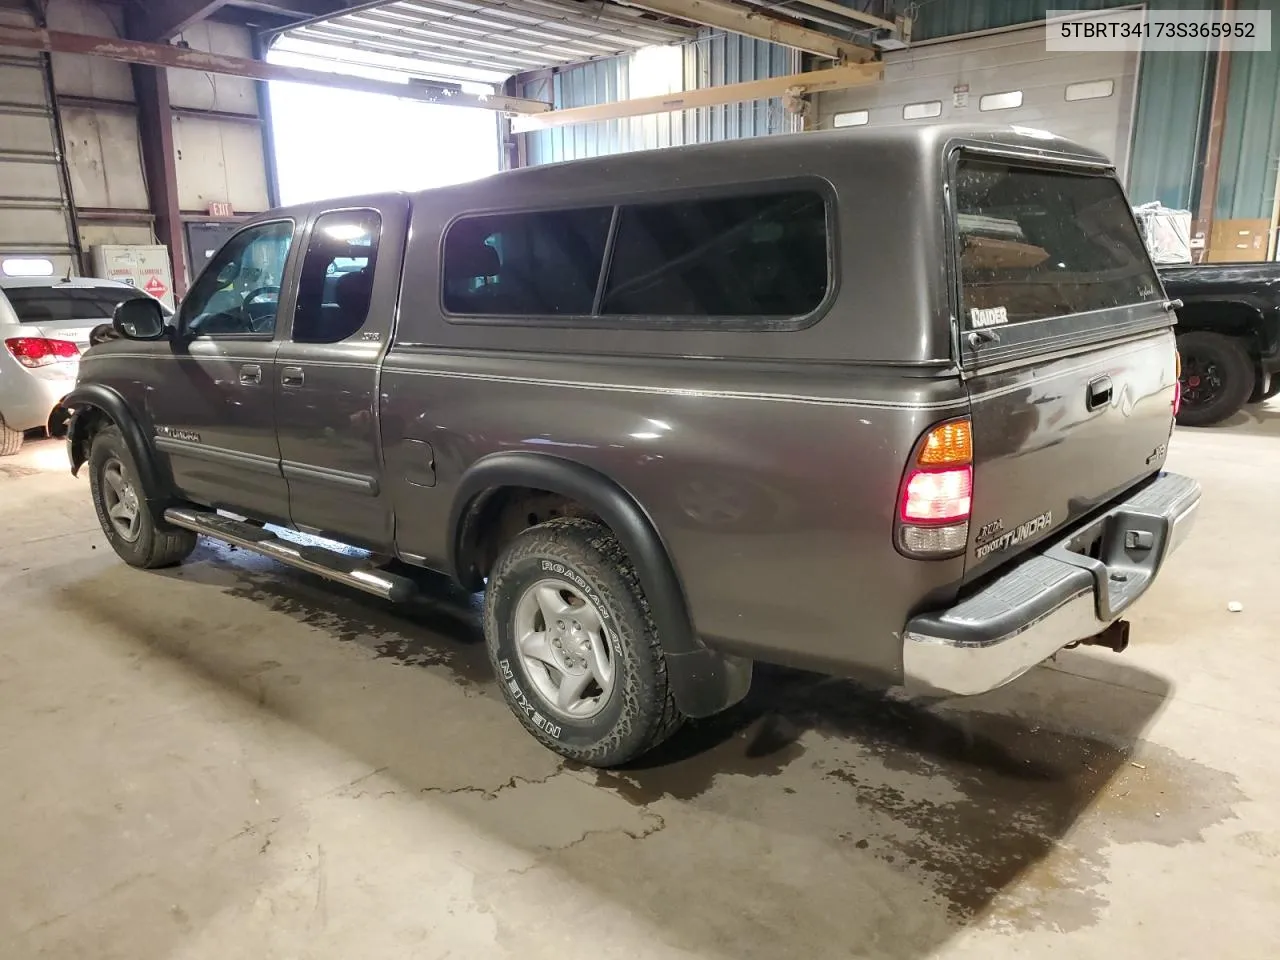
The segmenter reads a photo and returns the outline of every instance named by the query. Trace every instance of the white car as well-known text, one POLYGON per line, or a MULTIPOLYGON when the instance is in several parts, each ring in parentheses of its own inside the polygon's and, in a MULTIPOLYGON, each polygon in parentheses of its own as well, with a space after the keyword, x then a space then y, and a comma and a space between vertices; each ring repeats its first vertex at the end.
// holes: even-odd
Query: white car
POLYGON ((80 354, 90 346, 90 333, 101 324, 110 323, 116 304, 145 294, 134 287, 114 281, 94 278, 14 277, 0 276, 0 456, 18 453, 26 430, 45 428, 58 435, 65 417, 61 402, 75 384, 80 354))

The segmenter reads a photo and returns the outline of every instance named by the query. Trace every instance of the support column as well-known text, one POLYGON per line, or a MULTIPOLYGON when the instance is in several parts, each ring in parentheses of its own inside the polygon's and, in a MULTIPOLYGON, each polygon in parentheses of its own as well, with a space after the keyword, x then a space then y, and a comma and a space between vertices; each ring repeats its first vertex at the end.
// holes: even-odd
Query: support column
POLYGON ((150 206, 155 219, 155 230, 160 243, 169 248, 175 298, 184 296, 186 289, 183 234, 177 185, 176 163, 173 136, 173 118, 165 69, 134 64, 132 68, 150 206))
MULTIPOLYGON (((138 109, 139 131, 150 207, 155 219, 155 232, 159 242, 168 248, 170 255, 174 298, 178 299, 186 293, 187 283, 184 251, 185 247, 177 186, 176 161, 173 132, 173 119, 166 68, 134 63, 131 67, 134 90, 138 109)), ((138 7, 131 7, 126 13, 126 36, 133 41, 146 37, 146 23, 138 7)))
MULTIPOLYGON (((269 205, 273 208, 281 205, 278 159, 276 149, 273 120, 268 80, 259 80, 255 84, 262 134, 262 139, 266 169, 269 205)), ((270 44, 260 32, 253 36, 253 55, 256 60, 266 62, 270 44)))
MULTIPOLYGON (((1215 58, 1215 72, 1207 134, 1197 216, 1197 231, 1204 237, 1205 245, 1199 253, 1199 262, 1207 257, 1212 240, 1212 230, 1216 209, 1229 87, 1231 56, 1229 41, 1225 38, 1220 41, 1215 58)), ((1225 12, 1235 9, 1235 0, 1221 0, 1221 10, 1225 12)))

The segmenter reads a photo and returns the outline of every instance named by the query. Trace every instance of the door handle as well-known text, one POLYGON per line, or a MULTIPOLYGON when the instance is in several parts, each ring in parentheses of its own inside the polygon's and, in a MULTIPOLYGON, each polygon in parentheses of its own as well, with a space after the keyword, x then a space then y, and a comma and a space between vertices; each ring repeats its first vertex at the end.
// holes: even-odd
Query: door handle
POLYGON ((305 381, 304 370, 300 367, 295 367, 291 366, 282 368, 281 379, 282 386, 302 386, 305 381))
POLYGON ((1091 381, 1088 386, 1086 406, 1091 411, 1110 403, 1113 391, 1111 377, 1103 376, 1091 381))
POLYGON ((239 380, 241 384, 250 385, 260 384, 262 379, 262 370, 260 365, 254 364, 246 364, 241 367, 239 373, 239 380))

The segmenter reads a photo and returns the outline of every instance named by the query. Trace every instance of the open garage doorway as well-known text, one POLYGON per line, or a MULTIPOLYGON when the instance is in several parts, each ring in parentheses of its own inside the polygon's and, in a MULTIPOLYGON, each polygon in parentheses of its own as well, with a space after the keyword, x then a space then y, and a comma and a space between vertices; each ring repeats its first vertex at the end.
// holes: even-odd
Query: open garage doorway
MULTIPOLYGON (((498 115, 492 110, 452 107, 364 92, 274 81, 268 85, 281 204, 287 205, 343 195, 395 190, 418 190, 476 179, 498 171, 500 162, 498 115)), ((279 46, 267 55, 270 63, 333 70, 332 62, 279 46)), ((343 62, 341 72, 381 79, 405 81, 405 75, 369 65, 343 62)), ((477 83, 475 92, 491 93, 493 87, 477 83)))

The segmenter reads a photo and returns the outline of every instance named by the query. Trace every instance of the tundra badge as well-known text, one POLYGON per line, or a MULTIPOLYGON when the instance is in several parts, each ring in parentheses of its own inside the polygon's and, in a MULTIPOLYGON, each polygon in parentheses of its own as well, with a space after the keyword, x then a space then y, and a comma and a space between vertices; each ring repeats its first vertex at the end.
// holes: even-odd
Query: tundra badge
MULTIPOLYGON (((1020 524, 1013 530, 1004 533, 986 543, 978 545, 975 550, 975 558, 981 560, 994 553, 1005 550, 1024 541, 1049 528, 1052 524, 1052 512, 1048 511, 1020 524)), ((984 532, 991 528, 994 524, 989 524, 983 527, 984 532)))

